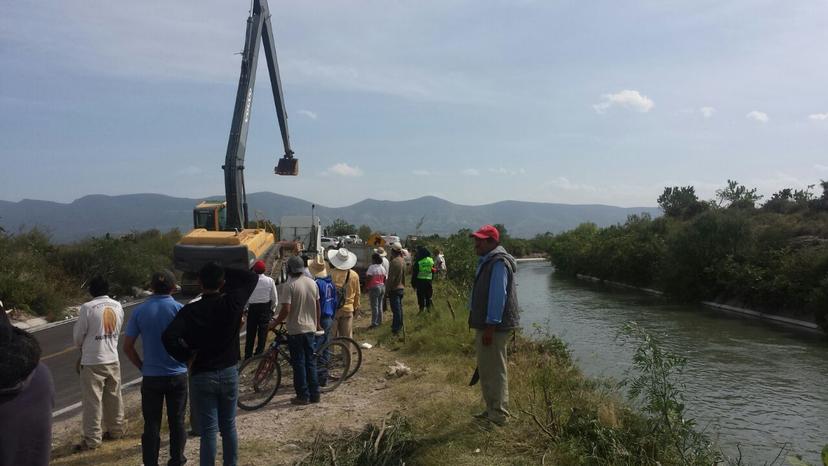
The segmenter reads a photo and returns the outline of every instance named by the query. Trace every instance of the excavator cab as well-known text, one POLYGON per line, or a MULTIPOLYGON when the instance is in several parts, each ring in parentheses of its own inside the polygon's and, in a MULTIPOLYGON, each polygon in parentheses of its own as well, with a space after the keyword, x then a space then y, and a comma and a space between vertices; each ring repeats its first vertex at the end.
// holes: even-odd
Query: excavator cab
POLYGON ((193 228, 203 228, 209 231, 222 231, 226 229, 226 212, 227 203, 219 201, 203 201, 196 206, 193 211, 193 228))

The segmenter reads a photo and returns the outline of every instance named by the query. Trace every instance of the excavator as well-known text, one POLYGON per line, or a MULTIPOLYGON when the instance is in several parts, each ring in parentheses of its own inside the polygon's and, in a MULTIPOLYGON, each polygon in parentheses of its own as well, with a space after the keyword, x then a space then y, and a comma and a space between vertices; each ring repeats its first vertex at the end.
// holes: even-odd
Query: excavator
POLYGON ((174 266, 183 273, 182 291, 185 295, 198 293, 197 273, 206 262, 215 261, 227 267, 248 268, 258 259, 263 259, 272 267, 276 244, 275 234, 260 228, 248 228, 249 220, 244 178, 244 161, 254 87, 260 46, 263 45, 284 151, 274 170, 277 175, 298 176, 299 165, 290 144, 284 100, 267 0, 253 0, 247 23, 244 49, 242 53, 241 69, 229 139, 224 165, 225 201, 205 201, 198 204, 193 211, 194 229, 185 235, 173 248, 174 266))

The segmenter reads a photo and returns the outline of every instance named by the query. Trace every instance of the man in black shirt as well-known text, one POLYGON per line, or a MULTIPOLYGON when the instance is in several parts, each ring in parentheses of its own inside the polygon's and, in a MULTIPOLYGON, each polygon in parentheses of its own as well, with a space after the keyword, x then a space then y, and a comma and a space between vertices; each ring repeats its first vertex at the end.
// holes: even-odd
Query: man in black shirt
POLYGON ((221 431, 224 466, 237 465, 238 445, 235 421, 238 392, 238 374, 236 365, 240 358, 239 329, 244 308, 258 281, 258 275, 247 270, 225 269, 214 263, 207 263, 199 273, 199 281, 202 288, 202 297, 182 307, 163 335, 164 345, 170 355, 180 361, 189 363, 192 376, 193 392, 192 400, 198 413, 200 429, 200 464, 214 464, 216 455, 216 432, 221 431))

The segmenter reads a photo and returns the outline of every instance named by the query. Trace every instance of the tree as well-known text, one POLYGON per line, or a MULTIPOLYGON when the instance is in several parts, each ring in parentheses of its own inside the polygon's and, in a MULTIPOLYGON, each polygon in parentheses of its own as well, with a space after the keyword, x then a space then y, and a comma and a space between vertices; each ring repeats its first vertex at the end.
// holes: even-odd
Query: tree
POLYGON ((331 225, 326 228, 326 236, 343 236, 355 233, 357 229, 354 225, 349 223, 343 219, 339 218, 336 218, 331 225))
POLYGON ((817 209, 828 210, 828 181, 824 180, 821 180, 820 185, 823 191, 821 197, 814 202, 817 209))
POLYGON ((707 209, 707 204, 699 201, 693 186, 689 186, 681 187, 676 186, 672 187, 665 187, 664 192, 658 197, 657 201, 659 205, 664 212, 665 216, 685 219, 690 218, 707 209))
POLYGON ((507 228, 502 224, 498 223, 493 225, 498 231, 500 235, 500 241, 502 242, 510 238, 507 228))
POLYGON ((357 233, 360 238, 366 243, 371 236, 372 234, 372 229, 369 225, 363 224, 358 228, 357 233))
POLYGON ((719 206, 725 205, 729 208, 734 208, 753 209, 756 202, 760 200, 763 196, 757 193, 757 188, 748 189, 748 188, 734 180, 728 180, 725 188, 716 191, 716 196, 719 202, 719 206))

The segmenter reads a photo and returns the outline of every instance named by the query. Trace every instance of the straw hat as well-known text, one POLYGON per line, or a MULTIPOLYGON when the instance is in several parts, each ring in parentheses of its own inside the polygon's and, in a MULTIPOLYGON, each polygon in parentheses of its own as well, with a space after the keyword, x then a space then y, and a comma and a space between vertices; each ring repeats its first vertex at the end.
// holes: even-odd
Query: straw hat
POLYGON ((319 255, 309 263, 308 268, 311 274, 316 278, 323 278, 328 276, 328 273, 326 265, 323 259, 319 255))
POLYGON ((328 259, 335 268, 342 270, 349 270, 356 264, 357 260, 356 255, 345 248, 341 248, 337 250, 328 250, 327 255, 328 259))
POLYGON ((382 257, 386 257, 387 255, 387 254, 383 247, 379 247, 375 249, 374 248, 373 252, 380 255, 382 257))

